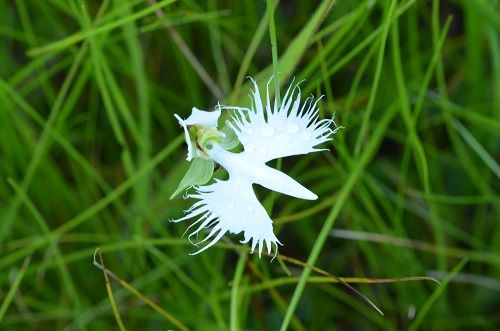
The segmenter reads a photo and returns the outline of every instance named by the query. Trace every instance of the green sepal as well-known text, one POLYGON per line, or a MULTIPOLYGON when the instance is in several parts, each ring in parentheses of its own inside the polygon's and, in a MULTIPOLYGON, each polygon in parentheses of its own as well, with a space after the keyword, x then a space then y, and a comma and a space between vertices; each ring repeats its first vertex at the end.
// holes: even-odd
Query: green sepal
POLYGON ((219 144, 223 149, 227 150, 231 150, 240 144, 239 140, 238 140, 237 136, 231 128, 227 126, 225 126, 220 130, 223 134, 224 132, 224 137, 219 138, 220 140, 219 144))
POLYGON ((190 167, 182 179, 175 192, 171 195, 170 199, 172 199, 181 192, 187 188, 194 185, 202 185, 208 182, 211 178, 214 171, 214 161, 210 159, 197 158, 192 159, 190 167))

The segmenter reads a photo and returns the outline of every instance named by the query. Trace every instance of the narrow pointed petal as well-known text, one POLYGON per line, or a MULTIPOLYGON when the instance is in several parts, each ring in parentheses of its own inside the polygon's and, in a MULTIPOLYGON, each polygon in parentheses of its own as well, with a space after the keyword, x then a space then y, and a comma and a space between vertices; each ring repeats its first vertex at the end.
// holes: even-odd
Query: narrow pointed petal
POLYGON ((185 141, 187 145, 188 151, 186 160, 189 161, 191 161, 194 156, 195 158, 194 150, 195 148, 192 143, 190 138, 189 133, 186 122, 180 118, 177 114, 174 114, 175 118, 177 119, 179 123, 183 128, 185 136, 185 141))
POLYGON ((318 196, 286 174, 282 172, 265 165, 259 165, 254 173, 255 174, 253 182, 271 190, 301 199, 312 200, 316 200, 318 196))

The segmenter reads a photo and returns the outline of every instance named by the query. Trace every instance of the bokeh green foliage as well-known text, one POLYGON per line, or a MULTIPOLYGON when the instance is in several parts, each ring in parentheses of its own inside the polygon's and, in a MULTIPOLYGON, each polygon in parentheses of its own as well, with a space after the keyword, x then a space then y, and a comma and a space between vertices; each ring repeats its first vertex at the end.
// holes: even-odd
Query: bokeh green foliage
POLYGON ((196 249, 182 235, 188 225, 168 223, 192 203, 180 197, 169 199, 188 168, 181 129, 172 114, 186 118, 193 106, 211 111, 218 102, 249 106, 247 74, 257 78, 263 90, 273 71, 265 1, 106 1, 63 0, 41 1, 17 0, 0 2, 0 330, 117 330, 117 313, 128 331, 177 328, 170 320, 112 278, 110 284, 118 312, 113 311, 102 272, 92 264, 95 249, 100 246, 106 267, 192 330, 221 330, 233 327, 256 330, 273 330, 288 326, 292 330, 462 330, 494 330, 500 328, 500 224, 500 73, 499 2, 495 0, 281 1, 274 15, 281 85, 300 80, 303 95, 324 95, 320 113, 344 126, 327 147, 330 151, 282 161, 281 168, 320 196, 316 202, 295 199, 254 188, 270 211, 282 246, 279 252, 337 275, 355 277, 354 281, 429 275, 443 280, 455 266, 458 273, 440 286, 426 281, 354 285, 386 313, 382 317, 358 296, 326 277, 305 278, 301 266, 246 254, 246 246, 238 246, 239 235, 229 235, 224 242, 197 256, 187 255, 196 249), (187 49, 198 61, 186 57, 187 49))

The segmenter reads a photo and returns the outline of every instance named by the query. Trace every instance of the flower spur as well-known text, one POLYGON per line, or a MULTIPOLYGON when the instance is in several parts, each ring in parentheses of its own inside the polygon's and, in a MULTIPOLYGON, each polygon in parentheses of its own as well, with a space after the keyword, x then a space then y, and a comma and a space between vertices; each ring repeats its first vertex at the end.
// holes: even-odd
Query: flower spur
POLYGON ((172 222, 179 222, 190 219, 199 218, 186 229, 198 226, 188 237, 196 236, 204 229, 212 229, 198 244, 206 244, 193 254, 197 254, 214 245, 228 232, 233 234, 244 233, 242 243, 251 243, 251 253, 258 246, 259 258, 265 244, 268 255, 274 246, 275 253, 281 244, 274 234, 272 226, 272 221, 254 193, 252 185, 258 184, 268 189, 299 198, 311 200, 316 200, 318 196, 284 173, 266 165, 267 162, 278 158, 321 151, 313 147, 329 140, 338 129, 332 118, 319 120, 317 104, 319 100, 309 97, 301 104, 301 92, 298 86, 291 84, 287 90, 280 105, 275 101, 272 107, 267 86, 266 103, 263 102, 256 82, 252 79, 254 87, 251 96, 251 108, 224 106, 218 106, 214 112, 205 112, 193 108, 193 113, 185 120, 175 115, 184 130, 188 147, 188 161, 195 157, 208 157, 226 169, 230 178, 225 181, 216 179, 213 184, 195 187, 195 193, 185 196, 199 200, 185 211, 185 216, 172 222), (239 153, 233 153, 223 148, 219 138, 225 135, 217 130, 217 122, 222 108, 234 112, 226 124, 236 135, 244 150, 239 153), (198 130, 207 130, 211 132, 208 138, 200 136, 196 130, 194 138, 191 138, 189 127, 194 127, 198 130))

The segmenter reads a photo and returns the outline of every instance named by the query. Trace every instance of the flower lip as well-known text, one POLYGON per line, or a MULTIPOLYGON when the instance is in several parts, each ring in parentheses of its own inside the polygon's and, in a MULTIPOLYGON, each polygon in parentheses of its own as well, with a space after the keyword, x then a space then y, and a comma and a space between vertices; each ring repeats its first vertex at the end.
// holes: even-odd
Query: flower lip
POLYGON ((230 176, 244 178, 248 182, 258 184, 268 189, 298 198, 310 200, 316 200, 318 196, 284 173, 262 163, 254 160, 246 153, 233 153, 225 150, 217 144, 212 144, 211 148, 207 148, 207 152, 208 156, 226 169, 230 176))

